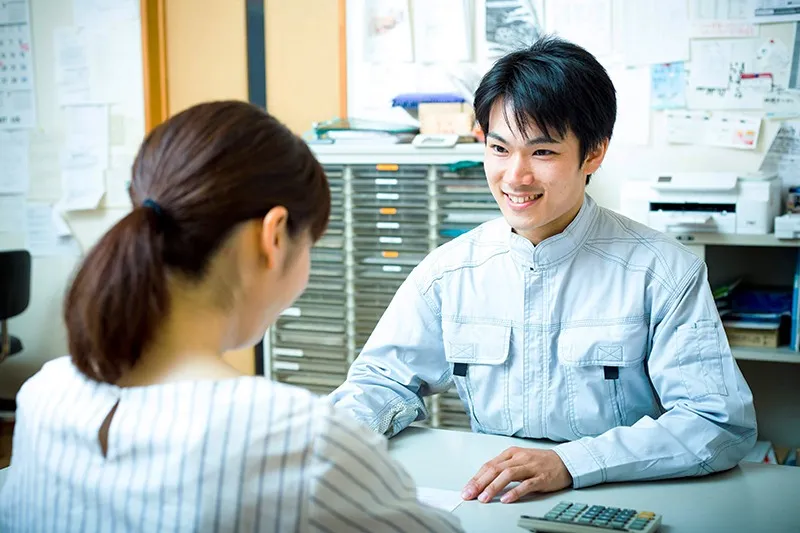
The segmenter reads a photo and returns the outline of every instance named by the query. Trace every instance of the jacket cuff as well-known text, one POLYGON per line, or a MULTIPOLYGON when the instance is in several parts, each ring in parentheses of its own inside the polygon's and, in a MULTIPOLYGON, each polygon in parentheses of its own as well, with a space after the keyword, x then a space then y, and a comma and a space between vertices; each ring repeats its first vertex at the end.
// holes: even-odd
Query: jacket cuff
POLYGON ((560 444, 553 448, 553 451, 557 453, 564 463, 573 479, 573 488, 578 489, 606 482, 606 474, 602 460, 591 448, 590 438, 585 438, 579 440, 560 444))

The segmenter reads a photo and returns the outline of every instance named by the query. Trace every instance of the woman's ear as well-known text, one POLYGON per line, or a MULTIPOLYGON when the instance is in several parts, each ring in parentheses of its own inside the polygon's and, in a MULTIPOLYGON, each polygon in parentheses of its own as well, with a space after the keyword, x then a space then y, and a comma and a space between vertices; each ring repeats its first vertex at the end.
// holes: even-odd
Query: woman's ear
POLYGON ((606 139, 588 153, 584 162, 582 172, 584 174, 594 174, 599 168, 603 161, 606 154, 609 143, 609 139, 606 139))
POLYGON ((282 263, 287 252, 288 242, 288 211, 282 206, 276 206, 269 211, 262 221, 261 242, 261 250, 264 255, 267 268, 272 269, 282 263))

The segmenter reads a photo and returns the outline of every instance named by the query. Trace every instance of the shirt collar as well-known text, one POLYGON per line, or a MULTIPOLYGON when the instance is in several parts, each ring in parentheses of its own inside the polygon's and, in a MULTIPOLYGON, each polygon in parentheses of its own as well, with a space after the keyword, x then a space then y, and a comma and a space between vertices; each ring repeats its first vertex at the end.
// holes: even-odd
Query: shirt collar
POLYGON ((544 240, 535 246, 527 239, 515 233, 505 220, 501 226, 513 258, 522 265, 539 269, 559 263, 573 254, 581 247, 588 237, 589 231, 598 212, 598 207, 590 196, 586 195, 578 213, 571 223, 560 233, 544 240))

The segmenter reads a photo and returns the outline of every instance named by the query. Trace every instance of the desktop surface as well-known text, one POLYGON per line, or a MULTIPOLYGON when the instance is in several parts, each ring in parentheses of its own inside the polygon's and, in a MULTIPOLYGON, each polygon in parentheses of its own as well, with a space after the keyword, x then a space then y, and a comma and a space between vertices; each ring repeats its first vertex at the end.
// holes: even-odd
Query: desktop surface
MULTIPOLYGON (((800 507, 796 504, 800 491, 800 467, 781 466, 744 463, 732 470, 704 477, 645 482, 606 484, 582 489, 530 496, 517 503, 503 505, 498 499, 486 505, 475 501, 463 502, 454 512, 467 532, 525 531, 516 525, 521 514, 542 516, 561 500, 648 511, 663 515, 663 521, 659 531, 671 533, 709 532, 800 532, 800 507)), ((463 432, 412 427, 390 440, 390 452, 411 474, 418 486, 460 491, 483 464, 510 446, 550 448, 554 443, 463 432)))

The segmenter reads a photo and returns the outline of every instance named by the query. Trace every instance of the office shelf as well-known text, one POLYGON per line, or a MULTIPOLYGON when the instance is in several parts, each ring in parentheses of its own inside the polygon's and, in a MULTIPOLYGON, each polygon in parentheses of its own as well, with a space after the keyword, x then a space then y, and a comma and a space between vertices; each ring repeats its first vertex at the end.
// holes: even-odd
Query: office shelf
POLYGON ((674 238, 684 244, 699 245, 743 246, 786 247, 800 247, 800 240, 795 239, 789 240, 776 238, 774 234, 756 235, 715 233, 711 232, 702 232, 698 233, 670 233, 674 238))
POLYGON ((745 360, 775 362, 792 363, 800 363, 800 353, 792 350, 786 347, 771 348, 730 347, 735 359, 745 360))

